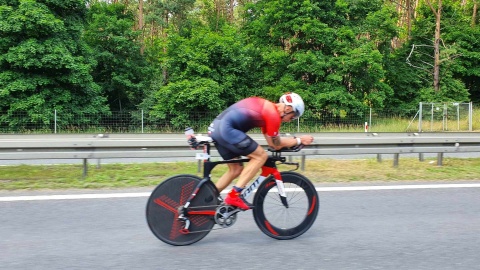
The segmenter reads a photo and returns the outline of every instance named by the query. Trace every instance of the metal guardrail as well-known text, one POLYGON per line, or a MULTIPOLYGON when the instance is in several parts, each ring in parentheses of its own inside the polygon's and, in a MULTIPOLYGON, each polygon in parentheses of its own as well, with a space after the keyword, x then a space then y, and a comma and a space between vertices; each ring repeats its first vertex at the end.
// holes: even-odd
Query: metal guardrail
MULTIPOLYGON (((88 159, 137 158, 163 158, 167 159, 193 157, 198 151, 189 150, 183 134, 112 134, 108 135, 98 134, 92 135, 82 134, 80 135, 0 135, 0 160, 68 159, 82 159, 84 163, 84 175, 86 175, 87 163, 88 159)), ((315 142, 298 153, 286 153, 286 155, 302 156, 302 169, 304 169, 305 157, 311 155, 340 155, 377 154, 381 161, 381 154, 394 154, 394 166, 398 165, 399 154, 416 153, 421 155, 425 153, 438 153, 437 165, 442 165, 443 153, 457 153, 480 152, 480 133, 463 132, 460 133, 314 133, 315 142)), ((262 145, 266 147, 266 142, 261 134, 250 135, 262 145)), ((219 154, 213 150, 211 154, 215 157, 219 154)))

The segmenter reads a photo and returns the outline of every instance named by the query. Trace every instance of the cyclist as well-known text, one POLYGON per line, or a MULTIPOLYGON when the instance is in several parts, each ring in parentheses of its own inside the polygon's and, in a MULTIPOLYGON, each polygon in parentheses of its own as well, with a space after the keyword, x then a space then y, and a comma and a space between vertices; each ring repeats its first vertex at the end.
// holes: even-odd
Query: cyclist
POLYGON ((251 179, 255 176, 267 159, 268 155, 265 150, 246 133, 250 130, 256 127, 260 127, 269 146, 278 150, 285 147, 293 147, 300 144, 307 145, 313 143, 313 137, 309 135, 305 135, 298 137, 279 137, 279 130, 282 122, 288 122, 301 116, 304 112, 304 103, 301 97, 295 93, 286 93, 280 97, 279 103, 274 103, 262 98, 256 97, 252 97, 241 100, 229 107, 219 115, 216 118, 209 126, 209 133, 215 142, 215 146, 224 160, 237 158, 241 156, 247 156, 251 160, 244 166, 240 163, 234 163, 228 164, 228 169, 224 175, 217 181, 216 186, 219 192, 226 188, 235 178, 239 177, 238 181, 225 198, 225 204, 234 206, 244 210, 250 209, 251 205, 242 198, 241 193, 251 179))

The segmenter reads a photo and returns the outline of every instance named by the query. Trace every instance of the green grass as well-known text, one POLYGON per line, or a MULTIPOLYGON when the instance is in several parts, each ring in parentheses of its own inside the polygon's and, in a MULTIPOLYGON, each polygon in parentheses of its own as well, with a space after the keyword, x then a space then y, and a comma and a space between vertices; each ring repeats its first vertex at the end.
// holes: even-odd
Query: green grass
MULTIPOLYGON (((88 176, 83 179, 82 174, 83 169, 82 165, 32 165, 6 166, 0 167, 0 190, 49 189, 66 189, 70 188, 85 189, 112 188, 141 187, 153 187, 170 176, 178 174, 193 174, 201 176, 198 172, 198 166, 196 162, 178 162, 176 163, 115 164, 102 165, 99 169, 94 165, 88 166, 88 176)), ((335 183, 369 181, 429 181, 446 180, 450 181, 463 180, 480 180, 480 158, 461 159, 457 158, 445 158, 443 166, 437 166, 435 159, 428 159, 422 162, 412 158, 401 158, 398 168, 393 168, 393 160, 384 160, 380 163, 374 159, 354 160, 308 159, 305 165, 305 171, 297 171, 304 174, 314 182, 319 183, 335 183)), ((225 171, 226 167, 221 165, 214 170, 213 179, 217 179, 225 171)), ((292 167, 281 165, 280 170, 288 170, 292 167)))

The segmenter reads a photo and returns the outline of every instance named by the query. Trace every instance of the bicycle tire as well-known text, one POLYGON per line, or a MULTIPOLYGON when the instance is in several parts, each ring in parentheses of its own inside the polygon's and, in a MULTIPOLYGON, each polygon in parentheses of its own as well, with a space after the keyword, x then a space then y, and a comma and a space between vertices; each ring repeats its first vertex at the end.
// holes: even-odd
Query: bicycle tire
MULTIPOLYGON (((177 246, 190 245, 204 238, 210 231, 215 224, 213 216, 201 215, 189 216, 190 222, 189 233, 182 233, 181 230, 184 226, 184 222, 178 220, 178 208, 184 205, 188 198, 193 193, 195 188, 201 179, 194 175, 188 175, 178 175, 167 179, 158 185, 153 191, 148 200, 146 208, 146 217, 148 225, 153 234, 160 240, 168 244, 177 246)), ((189 208, 199 207, 203 210, 212 210, 216 209, 217 203, 217 196, 214 185, 209 181, 201 187, 196 196, 191 202, 189 208)))
POLYGON ((319 209, 319 199, 314 185, 305 177, 299 173, 291 172, 281 172, 281 174, 287 194, 287 198, 289 205, 288 209, 283 205, 280 198, 274 177, 272 175, 260 185, 254 197, 253 203, 255 206, 253 210, 254 220, 261 231, 268 236, 281 240, 286 240, 295 238, 303 234, 312 226, 316 219, 319 209))

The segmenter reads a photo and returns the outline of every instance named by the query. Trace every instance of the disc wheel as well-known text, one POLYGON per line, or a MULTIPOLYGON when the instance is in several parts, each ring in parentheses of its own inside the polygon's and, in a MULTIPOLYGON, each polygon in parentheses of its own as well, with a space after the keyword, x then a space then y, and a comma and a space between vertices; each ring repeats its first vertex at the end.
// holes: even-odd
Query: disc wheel
MULTIPOLYGON (((202 180, 198 177, 193 175, 179 175, 167 179, 158 185, 153 191, 148 200, 146 210, 146 217, 149 228, 157 238, 166 243, 179 246, 192 244, 204 238, 210 231, 215 223, 213 216, 203 215, 192 215, 187 217, 190 221, 190 225, 187 231, 183 230, 185 227, 185 222, 178 219, 179 215, 179 208, 183 206, 198 184, 202 180)), ((201 188, 190 204, 189 209, 208 210, 215 210, 217 203, 217 198, 214 185, 210 182, 206 182, 201 188)))
POLYGON ((319 208, 319 202, 318 195, 314 186, 307 178, 300 174, 293 172, 282 172, 281 174, 284 184, 287 196, 288 208, 282 202, 274 178, 270 177, 263 182, 259 187, 255 195, 253 202, 255 206, 253 210, 253 214, 255 222, 262 232, 271 237, 277 239, 284 240, 296 238, 304 233, 312 226, 316 219, 319 208))

